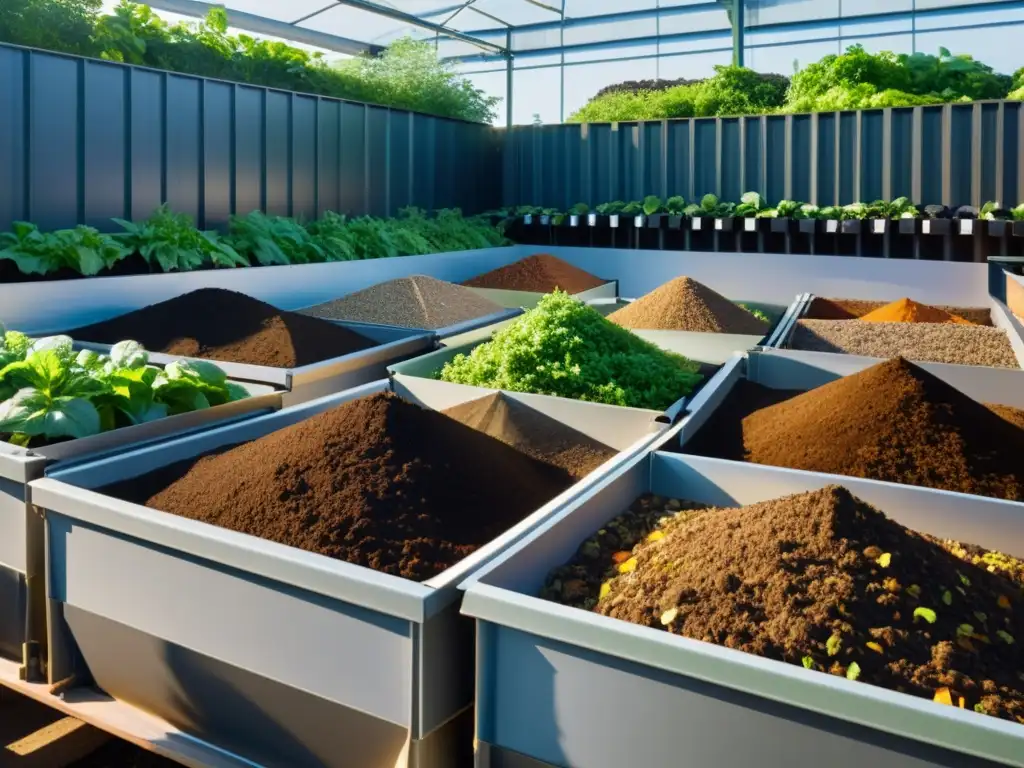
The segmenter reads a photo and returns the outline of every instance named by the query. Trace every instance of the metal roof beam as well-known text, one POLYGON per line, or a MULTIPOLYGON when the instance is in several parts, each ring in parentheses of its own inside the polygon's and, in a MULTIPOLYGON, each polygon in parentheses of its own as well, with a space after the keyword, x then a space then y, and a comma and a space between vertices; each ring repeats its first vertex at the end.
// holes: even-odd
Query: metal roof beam
POLYGON ((335 0, 340 4, 399 21, 414 26, 430 30, 436 33, 474 45, 483 49, 502 54, 507 52, 504 47, 450 28, 442 24, 436 24, 418 16, 380 5, 369 0, 335 0))
MULTIPOLYGON (((354 56, 366 53, 376 54, 383 50, 383 46, 372 44, 297 26, 281 21, 226 8, 229 26, 257 34, 261 34, 297 42, 311 46, 354 56)), ((196 18, 205 18, 211 9, 224 6, 199 0, 146 0, 146 4, 155 9, 196 18)))

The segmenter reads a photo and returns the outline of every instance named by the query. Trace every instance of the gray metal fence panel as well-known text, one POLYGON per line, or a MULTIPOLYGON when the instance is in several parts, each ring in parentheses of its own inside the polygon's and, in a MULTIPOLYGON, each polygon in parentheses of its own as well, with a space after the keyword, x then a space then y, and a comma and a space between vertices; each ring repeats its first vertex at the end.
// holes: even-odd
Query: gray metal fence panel
POLYGON ((146 69, 0 44, 0 230, 17 220, 29 220, 48 230, 83 223, 110 230, 110 217, 145 218, 162 202, 194 217, 201 228, 226 227, 230 214, 256 210, 311 219, 328 209, 350 214, 392 215, 409 204, 430 209, 459 206, 472 213, 500 204, 503 136, 492 127, 358 103, 146 69))
POLYGON ((693 202, 709 192, 733 201, 747 190, 756 190, 773 202, 786 198, 828 205, 907 196, 920 204, 979 205, 994 199, 1008 206, 1024 202, 1024 132, 1021 128, 1021 102, 993 101, 959 104, 808 114, 513 127, 507 136, 503 200, 506 205, 528 204, 564 208, 581 201, 592 205, 613 200, 635 200, 652 193, 664 197, 679 194, 693 202))

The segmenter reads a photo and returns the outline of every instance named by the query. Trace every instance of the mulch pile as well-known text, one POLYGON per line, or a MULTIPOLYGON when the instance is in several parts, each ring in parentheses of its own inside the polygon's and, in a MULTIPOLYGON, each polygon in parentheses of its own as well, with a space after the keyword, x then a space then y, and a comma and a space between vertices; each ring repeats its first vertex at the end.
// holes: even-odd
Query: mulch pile
POLYGON ((623 620, 772 659, 906 693, 1024 723, 1024 678, 1020 674, 1024 660, 1024 601, 1015 583, 952 554, 937 541, 904 528, 838 485, 740 508, 693 510, 694 506, 645 497, 633 505, 639 515, 650 517, 653 510, 666 512, 654 531, 632 549, 606 557, 600 534, 583 544, 572 562, 551 574, 542 596, 623 620), (587 586, 601 579, 596 598, 587 586), (577 592, 569 594, 564 585, 577 581, 577 592))
POLYGON ((394 325, 401 327, 434 330, 504 311, 502 306, 465 287, 439 280, 428 276, 416 275, 384 282, 340 298, 301 310, 302 314, 329 319, 394 325))
POLYGON ((69 331, 68 335, 77 340, 109 344, 128 339, 137 341, 150 351, 176 355, 283 368, 296 367, 319 362, 377 346, 375 342, 346 328, 315 318, 281 310, 244 294, 222 289, 204 288, 98 323, 69 331))
POLYGON ((104 492, 154 508, 411 579, 427 580, 465 558, 570 486, 574 479, 565 471, 539 461, 446 416, 414 405, 389 392, 354 400, 260 439, 108 488, 104 492))
MULTIPOLYGON (((893 359, 774 404, 759 407, 743 402, 757 386, 746 381, 734 391, 685 448, 685 452, 768 465, 895 482, 1019 501, 1024 501, 1024 430, 919 367, 902 359, 893 359)), ((763 394, 751 403, 765 403, 770 396, 763 394)))
MULTIPOLYGON (((814 297, 805 315, 806 319, 831 320, 847 320, 858 319, 886 305, 886 301, 814 297)), ((987 308, 969 308, 940 305, 930 305, 934 308, 963 318, 977 325, 991 326, 991 311, 987 308)))
POLYGON ((617 453, 614 449, 503 393, 499 392, 444 410, 445 415, 486 434, 536 459, 563 469, 575 478, 583 478, 617 453))
POLYGON ((669 281, 652 292, 609 315, 607 319, 626 328, 649 330, 666 330, 761 335, 768 331, 768 324, 696 280, 683 276, 669 281))
POLYGON ((467 280, 462 284, 471 287, 546 293, 552 292, 557 289, 571 294, 575 294, 601 286, 607 282, 554 256, 547 254, 537 254, 467 280))
POLYGON ((863 322, 901 322, 924 323, 947 323, 967 325, 975 324, 955 314, 935 307, 919 303, 905 297, 871 311, 859 318, 863 322))

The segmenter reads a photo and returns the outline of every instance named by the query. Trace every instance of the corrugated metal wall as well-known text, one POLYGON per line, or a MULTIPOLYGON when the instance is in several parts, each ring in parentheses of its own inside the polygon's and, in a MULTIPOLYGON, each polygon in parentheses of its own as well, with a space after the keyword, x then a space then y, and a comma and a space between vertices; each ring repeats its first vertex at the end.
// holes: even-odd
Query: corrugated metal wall
POLYGON ((83 223, 109 230, 109 217, 144 219, 161 201, 194 217, 201 228, 224 227, 230 214, 260 210, 310 219, 326 209, 352 214, 389 215, 410 204, 426 208, 460 207, 472 213, 499 205, 502 141, 491 127, 320 97, 272 90, 0 45, 0 228, 6 229, 13 220, 31 220, 47 230, 83 223))
POLYGON ((757 190, 773 203, 780 199, 794 199, 823 205, 889 199, 904 195, 921 204, 978 205, 993 199, 1010 206, 1024 201, 1024 139, 1020 102, 982 102, 944 106, 738 118, 703 118, 615 124, 517 126, 506 137, 503 203, 565 208, 580 201, 592 205, 614 200, 638 200, 651 193, 663 197, 678 194, 693 202, 709 192, 733 201, 746 191, 757 190))

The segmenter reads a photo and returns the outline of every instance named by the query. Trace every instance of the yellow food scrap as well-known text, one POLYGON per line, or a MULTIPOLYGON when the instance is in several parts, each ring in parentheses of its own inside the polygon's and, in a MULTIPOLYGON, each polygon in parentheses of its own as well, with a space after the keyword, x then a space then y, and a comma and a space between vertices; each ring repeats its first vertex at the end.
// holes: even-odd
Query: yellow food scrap
POLYGON ((1007 610, 1011 610, 1011 604, 1009 599, 1004 594, 998 597, 997 603, 999 607, 1007 610))
POLYGON ((613 553, 612 557, 613 563, 620 564, 628 560, 632 557, 632 553, 629 551, 621 551, 613 553))
POLYGON ((606 598, 610 594, 611 586, 610 582, 606 582, 601 585, 599 595, 599 600, 606 598))
POLYGON ((618 565, 618 571, 623 574, 635 571, 637 564, 636 558, 631 557, 618 565))
POLYGON ((911 595, 915 599, 919 597, 921 592, 921 589, 919 585, 913 584, 906 589, 907 593, 911 595))
POLYGON ((949 706, 953 706, 953 701, 951 693, 948 688, 943 687, 937 690, 934 695, 933 700, 934 702, 949 706))
POLYGON ((674 621, 678 614, 678 608, 672 608, 662 614, 660 620, 662 625, 667 626, 671 624, 674 621))
POLYGON ((962 648, 962 649, 972 653, 976 653, 977 651, 974 645, 970 641, 967 637, 961 636, 956 639, 957 645, 962 648))
POLYGON ((866 646, 877 653, 883 653, 883 647, 879 643, 875 642, 867 642, 866 646))
POLYGON ((883 553, 878 557, 876 561, 879 566, 883 568, 888 568, 891 562, 891 553, 883 553))
POLYGON ((965 701, 964 697, 960 696, 958 699, 959 704, 959 708, 964 709, 965 707, 965 701))
POLYGON ((647 538, 647 542, 655 542, 663 539, 665 535, 663 531, 653 531, 647 538))

